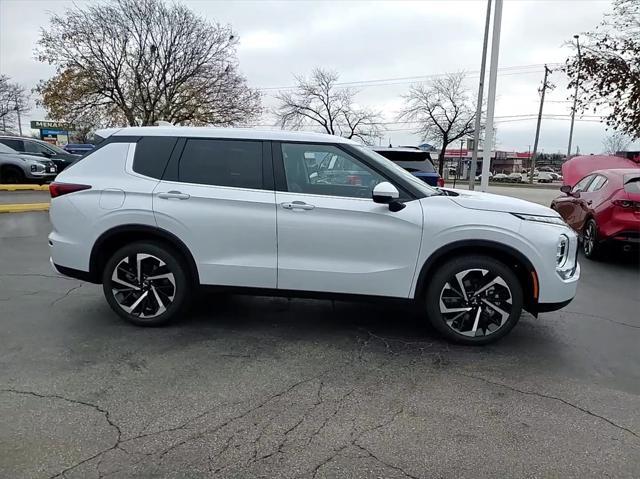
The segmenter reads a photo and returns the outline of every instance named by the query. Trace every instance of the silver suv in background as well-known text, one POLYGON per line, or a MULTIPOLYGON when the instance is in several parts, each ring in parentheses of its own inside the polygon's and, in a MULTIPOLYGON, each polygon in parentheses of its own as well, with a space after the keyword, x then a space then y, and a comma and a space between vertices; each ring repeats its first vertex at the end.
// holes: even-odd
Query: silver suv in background
POLYGON ((0 183, 5 183, 16 184, 28 182, 37 182, 42 184, 55 178, 57 174, 57 170, 55 164, 50 160, 40 157, 21 154, 3 144, 0 144, 0 183))

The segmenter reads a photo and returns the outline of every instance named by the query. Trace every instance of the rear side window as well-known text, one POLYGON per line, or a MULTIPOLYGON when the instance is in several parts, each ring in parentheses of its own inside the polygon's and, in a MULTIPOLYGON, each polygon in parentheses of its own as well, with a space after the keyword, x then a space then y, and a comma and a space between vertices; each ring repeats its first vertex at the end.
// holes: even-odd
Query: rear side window
POLYGON ((623 177, 624 190, 628 193, 640 194, 640 174, 625 174, 623 177))
POLYGON ((210 185, 257 189, 263 189, 262 158, 262 143, 258 141, 218 140, 208 139, 189 139, 186 143, 179 163, 178 172, 179 181, 184 182, 210 185))
POLYGON ((0 139, 0 143, 1 143, 18 152, 25 152, 24 143, 22 140, 12 139, 0 139))
POLYGON ((161 178, 168 162, 177 139, 173 137, 160 137, 151 136, 142 138, 137 142, 133 165, 133 171, 140 174, 157 179, 161 178))

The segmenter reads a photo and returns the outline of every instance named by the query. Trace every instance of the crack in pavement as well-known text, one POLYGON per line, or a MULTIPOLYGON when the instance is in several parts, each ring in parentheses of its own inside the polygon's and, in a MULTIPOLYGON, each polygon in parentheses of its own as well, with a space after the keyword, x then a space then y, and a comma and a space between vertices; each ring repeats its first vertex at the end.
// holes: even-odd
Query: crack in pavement
POLYGON ((354 446, 365 452, 368 456, 372 458, 381 464, 389 468, 397 471, 403 474, 403 475, 412 479, 420 479, 419 477, 411 474, 404 470, 402 467, 391 464, 384 461, 374 454, 367 448, 356 442, 354 446))
MULTIPOLYGON (((102 414, 105 418, 110 427, 114 428, 117 433, 116 442, 110 447, 105 449, 66 468, 60 472, 51 476, 51 479, 62 477, 68 472, 89 461, 96 458, 109 451, 119 448, 122 433, 120 427, 111 419, 109 411, 95 404, 80 400, 69 398, 55 394, 43 394, 31 391, 22 390, 11 388, 1 388, 0 392, 29 396, 44 399, 54 399, 64 401, 72 404, 81 405, 92 408, 102 414)), ((123 450, 126 454, 128 452, 123 450)))
POLYGON ((595 319, 602 320, 615 324, 627 327, 636 329, 640 329, 640 325, 636 325, 627 323, 622 321, 617 321, 613 319, 593 314, 574 311, 568 310, 559 311, 560 315, 565 314, 569 314, 582 316, 595 319))
POLYGON ((529 391, 517 388, 516 387, 474 375, 457 372, 455 374, 480 381, 507 389, 525 395, 535 396, 560 402, 586 414, 599 419, 622 431, 626 432, 638 439, 640 439, 640 435, 634 431, 624 426, 620 425, 605 417, 597 414, 589 410, 579 406, 559 397, 533 391, 529 391))
POLYGON ((61 296, 50 303, 50 306, 53 306, 60 301, 64 300, 67 297, 74 291, 78 290, 79 289, 83 286, 83 283, 80 283, 80 284, 69 289, 61 296))
POLYGON ((416 476, 411 475, 398 466, 393 465, 381 460, 358 442, 364 435, 381 429, 387 427, 397 419, 397 417, 404 413, 404 405, 399 410, 394 413, 389 419, 373 427, 366 429, 361 432, 349 442, 332 451, 331 455, 315 466, 310 472, 312 472, 312 478, 316 477, 321 468, 333 461, 338 455, 348 447, 353 446, 366 451, 369 455, 380 463, 388 467, 403 473, 404 475, 413 479, 421 479, 416 476))
POLYGON ((57 275, 42 274, 34 273, 0 273, 0 277, 40 277, 47 278, 60 279, 68 281, 77 281, 76 279, 57 275))

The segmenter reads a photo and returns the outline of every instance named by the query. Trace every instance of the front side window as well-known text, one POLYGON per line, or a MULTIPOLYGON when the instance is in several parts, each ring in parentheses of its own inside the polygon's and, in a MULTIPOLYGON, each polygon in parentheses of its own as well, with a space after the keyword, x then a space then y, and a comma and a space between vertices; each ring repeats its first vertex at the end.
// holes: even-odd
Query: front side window
POLYGON ((186 143, 179 163, 178 172, 179 181, 189 183, 244 188, 263 189, 262 158, 262 145, 260 141, 203 139, 188 139, 186 143))
POLYGON ((48 154, 51 155, 55 152, 45 146, 33 141, 25 141, 25 152, 42 155, 48 154))
POLYGON ((332 145, 282 143, 281 147, 287 186, 287 190, 292 192, 344 197, 371 198, 373 189, 377 184, 388 180, 346 152, 332 145))
POLYGON ((598 175, 591 183, 588 187, 586 191, 588 192, 592 192, 600 190, 606 183, 607 182, 607 178, 601 175, 598 175))
POLYGON ((593 178, 593 175, 589 175, 581 180, 573 187, 572 192, 573 193, 575 193, 581 191, 585 191, 586 188, 589 183, 593 178))

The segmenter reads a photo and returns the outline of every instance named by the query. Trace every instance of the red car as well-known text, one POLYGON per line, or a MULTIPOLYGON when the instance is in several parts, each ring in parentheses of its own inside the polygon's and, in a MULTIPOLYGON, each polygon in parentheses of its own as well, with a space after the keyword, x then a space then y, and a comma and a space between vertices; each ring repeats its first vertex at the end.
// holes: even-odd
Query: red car
POLYGON ((586 257, 595 258, 600 254, 605 243, 622 243, 626 251, 640 244, 640 169, 610 169, 594 171, 583 177, 573 187, 564 184, 560 189, 566 195, 554 199, 551 205, 563 218, 583 239, 583 251, 586 257))

